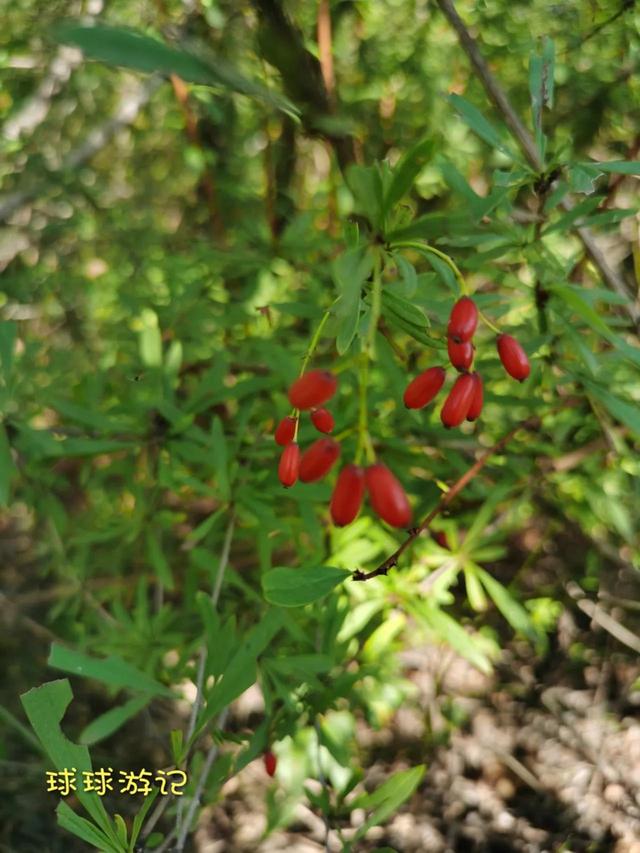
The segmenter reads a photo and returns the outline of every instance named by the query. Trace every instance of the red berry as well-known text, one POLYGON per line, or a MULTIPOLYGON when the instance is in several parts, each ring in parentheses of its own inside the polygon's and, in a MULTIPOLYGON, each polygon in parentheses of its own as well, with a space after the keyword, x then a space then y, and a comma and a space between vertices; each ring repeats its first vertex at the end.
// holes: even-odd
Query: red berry
POLYGON ((306 483, 317 481, 326 475, 338 458, 340 454, 340 445, 334 440, 330 438, 321 438, 308 448, 302 456, 300 463, 299 476, 301 481, 306 483))
POLYGON ((348 464, 341 470, 332 494, 330 505, 330 512, 334 523, 338 526, 344 526, 349 524, 357 517, 364 497, 365 487, 365 477, 363 469, 359 466, 354 464, 348 464))
POLYGON ((483 406, 483 384, 481 378, 478 373, 471 374, 474 381, 474 388, 472 400, 466 418, 467 421, 475 421, 481 414, 483 406))
POLYGON ((391 471, 383 463, 377 463, 368 467, 365 474, 366 484, 374 511, 385 521, 395 527, 403 528, 408 526, 411 520, 412 514, 408 499, 402 486, 391 471))
POLYGON ((457 343, 461 343, 470 341, 476 331, 478 320, 478 310, 475 304, 470 298, 465 296, 456 302, 451 312, 449 320, 447 334, 457 343))
POLYGON ((283 486, 290 487, 297 481, 299 473, 300 463, 300 450, 297 443, 291 443, 286 446, 281 455, 279 463, 278 472, 279 479, 283 486))
POLYGON ((303 410, 312 408, 327 402, 334 394, 337 388, 337 378, 328 371, 315 370, 304 374, 289 388, 289 401, 293 407, 303 410))
POLYGON ((434 541, 441 547, 445 549, 450 550, 450 548, 446 534, 444 531, 436 531, 438 532, 431 531, 431 535, 434 541))
POLYGON ((277 758, 272 751, 268 750, 263 755, 264 764, 267 774, 271 777, 273 777, 276 771, 277 765, 277 758))
POLYGON ((330 433, 334 430, 335 422, 333 416, 327 409, 319 408, 311 412, 311 419, 313 424, 318 431, 322 433, 330 433))
POLYGON ((449 337, 447 343, 448 353, 451 364, 458 370, 466 370, 471 366, 474 355, 474 345, 469 341, 461 343, 457 343, 453 338, 449 337))
POLYGON ((528 358, 524 350, 515 338, 507 334, 500 334, 496 341, 498 353, 501 361, 508 374, 515 379, 521 382, 525 380, 530 374, 530 366, 528 358))
POLYGON ((422 408, 432 401, 443 385, 445 378, 445 370, 441 367, 431 367, 413 379, 407 387, 403 397, 405 406, 410 409, 418 409, 422 408))
POLYGON ((459 376, 449 394, 441 411, 441 419, 444 426, 448 428, 460 425, 465 419, 468 413, 473 397, 475 389, 475 383, 472 375, 468 374, 464 374, 459 376))
POLYGON ((274 435, 276 443, 281 446, 285 446, 293 441, 297 423, 297 419, 292 417, 285 417, 279 423, 274 435))

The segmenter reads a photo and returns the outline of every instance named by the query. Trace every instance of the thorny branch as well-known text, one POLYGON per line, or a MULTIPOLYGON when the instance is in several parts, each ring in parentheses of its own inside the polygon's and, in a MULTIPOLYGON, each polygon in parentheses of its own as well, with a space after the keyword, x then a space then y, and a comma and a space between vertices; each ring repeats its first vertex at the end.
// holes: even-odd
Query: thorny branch
POLYGON ((534 417, 521 422, 511 430, 478 458, 474 464, 466 471, 442 497, 437 504, 427 515, 418 527, 410 529, 406 539, 397 550, 375 569, 366 573, 357 569, 352 576, 353 581, 366 581, 382 575, 386 575, 391 568, 397 566, 399 558, 424 531, 428 529, 434 519, 445 510, 456 497, 482 469, 492 457, 503 450, 519 430, 534 430, 540 426, 540 418, 534 417))

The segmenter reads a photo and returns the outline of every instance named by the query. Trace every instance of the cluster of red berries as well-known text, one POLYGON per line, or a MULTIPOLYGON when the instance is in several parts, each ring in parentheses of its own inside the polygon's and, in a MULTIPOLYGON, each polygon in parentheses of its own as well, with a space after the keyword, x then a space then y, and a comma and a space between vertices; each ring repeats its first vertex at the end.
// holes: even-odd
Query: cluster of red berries
MULTIPOLYGON (((337 526, 349 525, 357 517, 366 493, 376 514, 392 526, 405 529, 411 522, 412 511, 404 489, 390 469, 380 461, 365 467, 352 463, 345 465, 339 473, 330 502, 331 517, 337 526)), ((446 428, 458 426, 465 420, 473 421, 480 416, 483 405, 483 383, 477 372, 469 372, 476 351, 472 341, 478 322, 478 309, 470 297, 463 297, 455 303, 451 312, 447 330, 449 360, 461 374, 456 380, 442 408, 441 419, 446 428)), ((328 474, 340 456, 340 444, 331 437, 319 438, 302 454, 297 442, 298 416, 288 416, 281 420, 275 432, 275 441, 284 448, 278 465, 278 476, 284 487, 291 487, 299 480, 304 483, 319 481, 328 474)), ((313 370, 300 376, 289 389, 289 401, 296 412, 310 411, 311 422, 320 433, 331 433, 335 425, 333 415, 322 406, 331 399, 337 390, 337 378, 329 371, 313 370)), ((445 369, 439 366, 429 368, 411 381, 404 394, 406 408, 420 409, 432 401, 443 386, 445 379, 445 369)), ((497 347, 500 359, 508 374, 519 381, 526 379, 530 371, 528 359, 520 344, 510 335, 498 334, 497 347)))
MULTIPOLYGON (((412 514, 408 499, 401 485, 387 466, 379 462, 365 468, 355 464, 347 464, 340 472, 331 497, 330 512, 336 526, 346 526, 357 518, 367 491, 374 511, 390 525, 403 528, 409 525, 412 514)), ((332 438, 320 438, 302 454, 296 440, 297 418, 288 416, 279 423, 275 433, 275 441, 284 448, 280 458, 278 476, 284 487, 290 487, 298 480, 308 483, 320 480, 330 471, 340 455, 340 444, 332 438)), ((289 389, 289 400, 292 406, 300 411, 311 410, 311 421, 320 432, 330 432, 334 425, 333 417, 326 409, 318 408, 332 397, 337 388, 337 379, 331 372, 315 370, 302 375, 289 389)))
MULTIPOLYGON (((461 374, 456 380, 441 410, 441 421, 446 428, 459 426, 464 420, 473 421, 480 416, 483 405, 483 384, 478 372, 469 372, 476 350, 472 342, 478 323, 478 310, 473 300, 465 296, 456 302, 450 314, 447 330, 447 347, 450 362, 461 374)), ((406 408, 419 409, 429 404, 439 392, 445 381, 445 369, 439 366, 429 368, 411 381, 403 394, 406 408)), ((509 334, 499 334, 496 341, 499 358, 508 374, 519 381, 523 381, 529 376, 530 368, 527 356, 520 344, 509 334)))

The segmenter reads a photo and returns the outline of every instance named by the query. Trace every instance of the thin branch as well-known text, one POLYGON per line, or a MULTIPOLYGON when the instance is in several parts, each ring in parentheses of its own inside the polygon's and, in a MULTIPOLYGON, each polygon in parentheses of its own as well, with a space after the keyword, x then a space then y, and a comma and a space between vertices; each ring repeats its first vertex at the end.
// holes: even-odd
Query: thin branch
MULTIPOLYGON (((206 756, 192 799, 183 822, 182 828, 177 832, 177 839, 175 849, 176 853, 183 851, 187 836, 188 836, 195 813, 198 807, 208 779, 209 774, 219 751, 219 744, 213 744, 206 756)), ((218 719, 217 728, 222 728, 225 724, 229 711, 228 707, 223 710, 218 719)))
POLYGON ((570 582, 565 588, 571 597, 576 601, 576 605, 596 623, 620 642, 637 653, 640 653, 640 637, 631 631, 595 603, 584 596, 583 592, 577 584, 570 582))
POLYGON ((484 467, 492 457, 503 450, 520 429, 533 430, 540 426, 540 419, 535 417, 521 422, 479 457, 476 461, 441 498, 437 505, 431 510, 419 526, 410 530, 406 539, 397 550, 375 569, 367 573, 358 570, 353 573, 352 580, 357 581, 366 581, 377 576, 386 575, 390 569, 396 566, 400 557, 412 544, 419 535, 428 529, 433 520, 449 506, 455 498, 484 467))
POLYGON ((332 49, 332 30, 329 0, 319 0, 317 23, 317 37, 320 62, 322 74, 329 101, 331 105, 335 105, 335 80, 332 49))
MULTIPOLYGON (((537 172, 544 171, 544 163, 532 136, 516 113, 498 82, 491 72, 478 47, 477 43, 458 14, 452 0, 437 0, 439 7, 457 34, 461 45, 482 83, 488 96, 502 115, 507 125, 520 146, 528 162, 537 172)), ((604 280, 610 288, 627 299, 631 299, 628 289, 620 274, 610 267, 602 251, 597 244, 592 232, 587 228, 574 226, 574 230, 581 241, 588 256, 604 280)), ((632 302, 624 304, 626 312, 636 325, 640 322, 640 307, 632 302)), ((567 197, 560 202, 564 210, 569 211, 574 207, 572 200, 567 197)))

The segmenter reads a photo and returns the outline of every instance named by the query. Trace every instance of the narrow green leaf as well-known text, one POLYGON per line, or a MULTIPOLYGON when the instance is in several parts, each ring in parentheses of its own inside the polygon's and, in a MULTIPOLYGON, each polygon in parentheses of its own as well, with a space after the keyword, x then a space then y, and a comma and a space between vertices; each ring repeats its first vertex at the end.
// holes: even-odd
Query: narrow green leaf
POLYGON ((156 39, 131 29, 107 26, 86 26, 71 22, 58 25, 55 31, 57 40, 80 47, 88 58, 114 65, 149 73, 155 72, 165 75, 175 74, 188 82, 223 88, 258 99, 295 117, 299 115, 297 108, 283 96, 244 76, 231 66, 217 57, 205 56, 190 50, 172 47, 156 39))
POLYGON ((11 321, 0 321, 0 364, 2 368, 3 376, 6 382, 10 374, 13 361, 14 346, 17 333, 17 326, 15 322, 11 321))
POLYGON ((193 739, 197 738, 205 725, 224 708, 232 702, 257 680, 257 659, 282 627, 283 619, 281 611, 271 608, 267 612, 259 624, 246 635, 232 657, 221 678, 215 682, 207 697, 206 705, 193 739))
POLYGON ((171 566, 165 555, 159 538, 160 536, 159 532, 150 527, 146 534, 146 548, 147 558, 154 571, 156 576, 166 589, 170 590, 174 590, 174 581, 171 566))
POLYGON ((487 608, 487 599, 481 584, 476 573, 474 563, 467 563, 463 568, 467 598, 472 609, 477 612, 484 612, 487 608))
POLYGON ((357 330, 361 309, 361 291, 364 283, 371 274, 373 263, 371 253, 367 251, 365 247, 354 247, 346 251, 336 258, 332 265, 332 275, 337 288, 340 295, 335 307, 335 313, 339 320, 336 344, 339 355, 345 354, 349 349, 357 330))
POLYGON ((146 796, 139 810, 136 814, 133 821, 131 832, 131 836, 129 844, 129 853, 133 853, 145 819, 147 814, 151 808, 160 792, 160 788, 154 786, 150 794, 146 796))
POLYGON ((139 348, 141 360, 146 367, 159 368, 162 363, 162 341, 159 327, 157 314, 152 310, 147 308, 143 310, 140 318, 142 326, 139 332, 139 348))
POLYGON ((610 340, 615 337, 613 332, 602 318, 584 299, 576 289, 567 285, 558 284, 554 284, 552 288, 553 293, 560 297, 565 304, 572 309, 595 331, 602 335, 605 339, 610 340))
POLYGON ((535 638, 535 632, 529 614, 525 609, 511 594, 506 588, 482 568, 476 566, 476 574, 496 606, 515 631, 531 639, 535 638))
POLYGON ((500 151, 511 159, 517 159, 514 154, 504 142, 502 137, 498 131, 484 116, 476 107, 464 98, 456 94, 450 94, 447 99, 469 127, 482 139, 490 146, 500 151))
POLYGON ((174 694, 170 690, 141 671, 117 657, 113 656, 102 659, 94 658, 53 642, 48 662, 48 666, 83 677, 93 678, 101 682, 117 688, 124 688, 173 698, 174 694))
POLYGON ((265 599, 273 604, 286 607, 294 607, 309 604, 328 594, 336 586, 350 576, 350 572, 342 569, 321 566, 317 567, 296 569, 286 568, 275 568, 265 573, 262 579, 262 586, 265 599))
POLYGON ((601 162, 593 161, 575 164, 579 167, 586 169, 596 169, 601 172, 640 176, 640 161, 607 161, 601 162))
POLYGON ((15 467, 12 456, 11 449, 4 424, 0 423, 0 506, 6 506, 9 500, 11 479, 15 471, 15 467))
POLYGON ((406 770, 397 772, 372 793, 359 797, 351 804, 351 808, 363 808, 367 810, 374 809, 373 815, 358 829, 353 840, 359 840, 364 837, 371 827, 384 823, 415 791, 423 778, 426 769, 423 764, 406 770))
POLYGON ((219 416, 214 416, 211 426, 212 448, 213 449, 212 458, 216 474, 216 482, 220 496, 223 501, 228 501, 230 494, 230 477, 228 467, 228 454, 227 443, 223 427, 222 422, 219 416))
POLYGON ((76 814, 65 801, 61 799, 56 809, 57 821, 59 826, 98 850, 108 853, 126 851, 127 847, 121 845, 119 839, 117 844, 111 841, 95 824, 76 814))
POLYGON ((384 191, 381 173, 375 166, 351 165, 347 170, 346 177, 347 183, 354 196, 356 211, 366 217, 375 229, 382 228, 384 191))
POLYGON ((574 226, 583 217, 587 215, 599 205, 602 200, 601 196, 587 198, 575 205, 572 209, 566 212, 551 224, 545 227, 542 233, 544 236, 555 231, 564 231, 574 226))
POLYGON ((398 161, 392 171, 391 181, 386 191, 384 199, 384 207, 385 213, 392 209, 411 189, 418 175, 433 155, 434 143, 432 139, 424 139, 412 146, 398 161))
POLYGON ((149 694, 132 698, 123 704, 104 713, 91 722, 81 733, 79 737, 79 743, 89 746, 108 737, 120 728, 130 719, 137 715, 151 700, 149 694))
POLYGON ((583 378, 583 384, 588 391, 602 403, 614 419, 628 426, 636 435, 640 435, 640 410, 637 403, 630 403, 621 399, 604 388, 600 385, 583 378))

